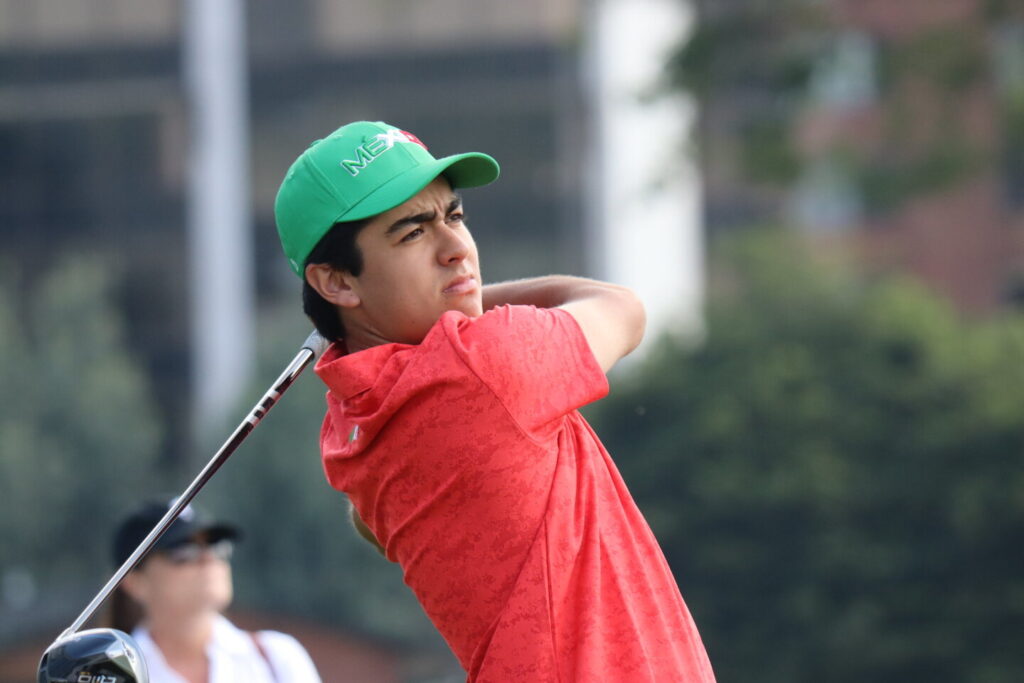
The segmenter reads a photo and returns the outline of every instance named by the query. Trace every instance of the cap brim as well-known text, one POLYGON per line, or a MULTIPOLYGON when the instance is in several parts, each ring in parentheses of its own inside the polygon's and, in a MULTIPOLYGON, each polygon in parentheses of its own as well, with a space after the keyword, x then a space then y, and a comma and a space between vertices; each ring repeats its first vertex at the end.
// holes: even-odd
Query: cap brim
POLYGON ((160 538, 153 549, 166 549, 189 543, 198 536, 204 535, 210 543, 226 539, 236 540, 242 537, 241 530, 229 524, 215 523, 217 524, 201 525, 172 528, 160 538))
POLYGON ((439 176, 444 175, 454 188, 478 187, 489 184, 498 178, 500 169, 496 161, 488 155, 474 152, 449 156, 438 160, 432 164, 424 164, 411 169, 393 178, 360 201, 339 217, 337 221, 353 221, 375 216, 398 206, 414 196, 439 176))

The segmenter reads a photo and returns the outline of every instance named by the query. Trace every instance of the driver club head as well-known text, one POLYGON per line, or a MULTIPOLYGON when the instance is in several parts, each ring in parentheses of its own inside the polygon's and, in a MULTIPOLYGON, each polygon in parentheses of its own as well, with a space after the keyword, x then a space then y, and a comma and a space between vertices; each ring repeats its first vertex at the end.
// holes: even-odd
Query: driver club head
POLYGON ((40 660, 37 683, 149 683, 148 671, 138 645, 128 634, 118 630, 106 628, 97 628, 82 631, 60 638, 47 648, 40 660))

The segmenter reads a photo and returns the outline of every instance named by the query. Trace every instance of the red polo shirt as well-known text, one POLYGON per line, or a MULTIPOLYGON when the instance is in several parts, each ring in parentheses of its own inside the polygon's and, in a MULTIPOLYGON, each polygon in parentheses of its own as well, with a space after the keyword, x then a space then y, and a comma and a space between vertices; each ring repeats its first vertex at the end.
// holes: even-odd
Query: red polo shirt
POLYGON ((419 345, 386 344, 345 356, 334 344, 315 368, 329 389, 321 442, 325 472, 332 486, 347 494, 390 558, 401 565, 408 584, 473 681, 713 682, 714 678, 703 645, 660 549, 604 447, 576 409, 607 394, 608 384, 574 318, 563 310, 505 305, 472 320, 457 312, 446 312, 419 345))

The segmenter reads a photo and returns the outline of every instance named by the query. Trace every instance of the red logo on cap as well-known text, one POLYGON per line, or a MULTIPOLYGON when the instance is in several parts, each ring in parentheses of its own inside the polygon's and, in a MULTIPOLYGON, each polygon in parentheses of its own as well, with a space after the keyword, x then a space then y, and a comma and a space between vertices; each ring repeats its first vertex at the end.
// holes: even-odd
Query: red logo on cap
POLYGON ((427 147, 418 137, 407 131, 401 130, 400 132, 411 142, 419 145, 425 150, 429 151, 427 147))

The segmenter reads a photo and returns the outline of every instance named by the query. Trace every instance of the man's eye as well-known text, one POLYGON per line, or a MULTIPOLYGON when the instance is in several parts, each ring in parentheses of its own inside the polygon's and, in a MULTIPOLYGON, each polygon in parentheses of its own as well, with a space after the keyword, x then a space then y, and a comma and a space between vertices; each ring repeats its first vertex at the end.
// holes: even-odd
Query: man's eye
POLYGON ((405 235, 400 241, 403 242, 411 241, 423 233, 423 228, 416 228, 405 235))
POLYGON ((465 214, 462 212, 454 212, 448 215, 448 221, 452 223, 460 223, 465 221, 465 214))

